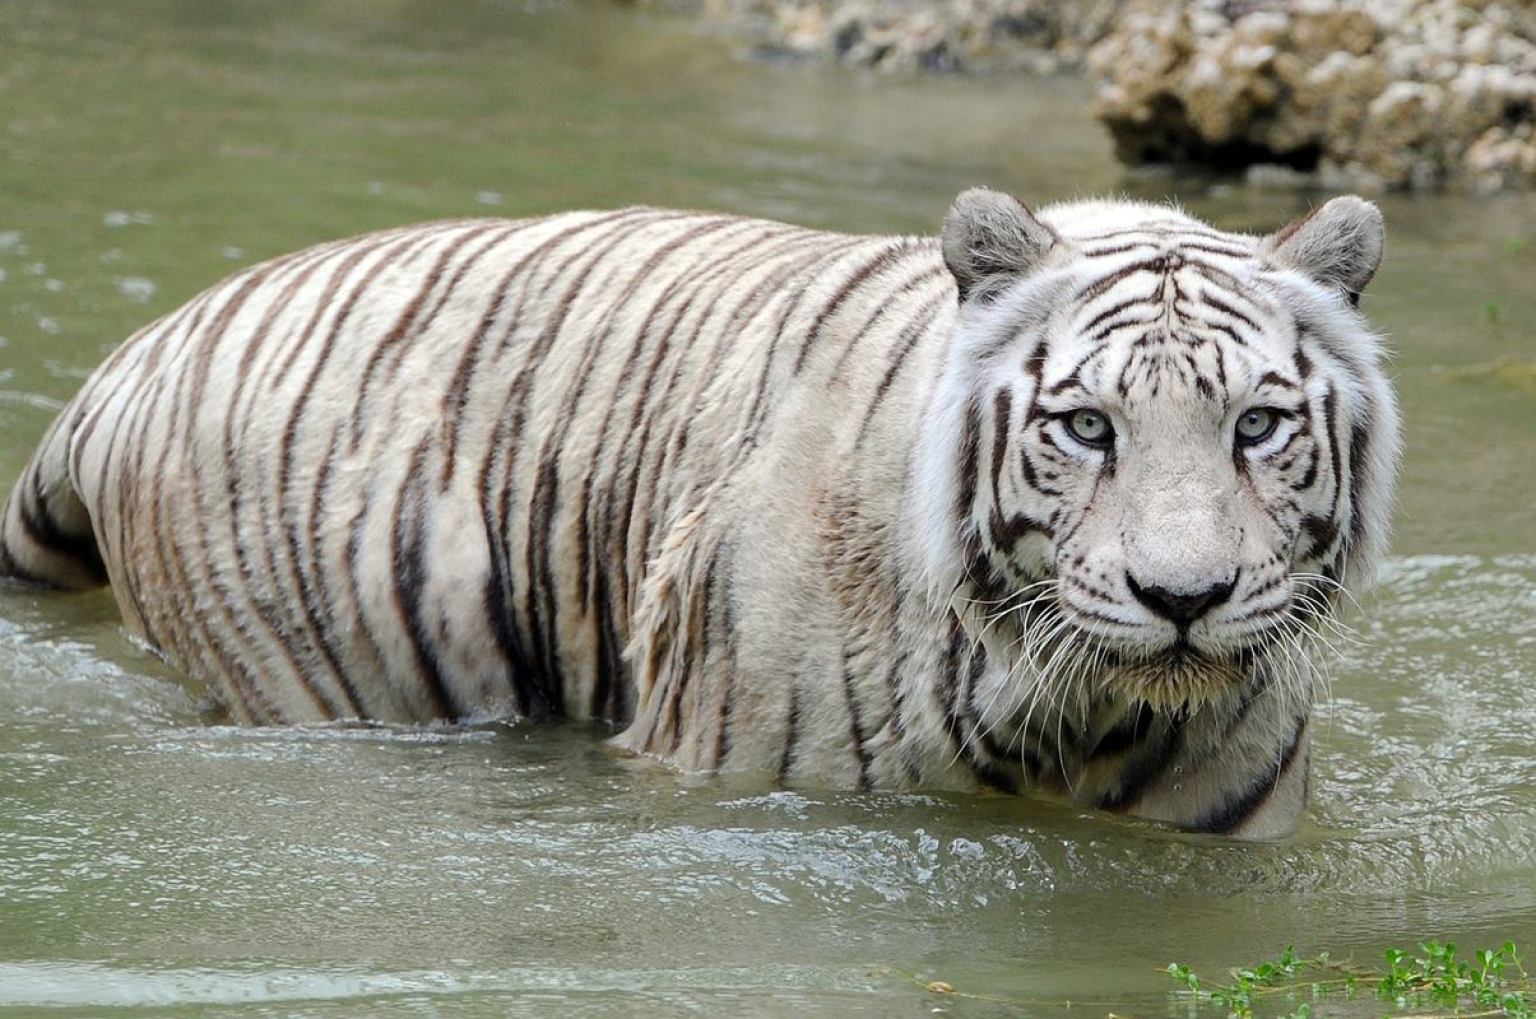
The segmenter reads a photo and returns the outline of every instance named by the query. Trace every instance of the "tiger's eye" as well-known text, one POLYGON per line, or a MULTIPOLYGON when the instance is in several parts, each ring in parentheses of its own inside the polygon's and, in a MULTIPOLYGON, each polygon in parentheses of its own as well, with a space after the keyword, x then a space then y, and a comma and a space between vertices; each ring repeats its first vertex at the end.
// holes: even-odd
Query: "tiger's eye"
POLYGON ((1280 419, 1279 413, 1272 409, 1259 407, 1247 410, 1238 418, 1235 429, 1239 445, 1254 445, 1266 439, 1276 428, 1280 419))
POLYGON ((1067 428, 1074 438, 1086 445, 1097 447, 1109 446, 1113 439, 1113 429, 1106 414, 1090 409, 1080 409, 1070 413, 1066 419, 1067 428))

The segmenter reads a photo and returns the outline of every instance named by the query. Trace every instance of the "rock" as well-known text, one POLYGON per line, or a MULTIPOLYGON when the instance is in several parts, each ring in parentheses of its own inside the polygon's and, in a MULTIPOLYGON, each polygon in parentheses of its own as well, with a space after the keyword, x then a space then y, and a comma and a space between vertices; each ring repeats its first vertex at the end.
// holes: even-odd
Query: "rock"
POLYGON ((1513 132, 1503 126, 1491 128, 1469 146, 1464 161, 1471 185, 1479 191, 1492 192, 1515 186, 1528 185, 1536 178, 1536 133, 1529 124, 1523 124, 1513 132))
POLYGON ((1485 191, 1536 184, 1536 0, 1134 0, 1122 5, 1109 0, 698 0, 707 19, 753 35, 767 52, 815 57, 891 72, 955 71, 1053 73, 1088 66, 1099 80, 1097 110, 1127 164, 1197 164, 1230 171, 1262 166, 1248 180, 1294 182, 1301 174, 1327 186, 1365 189, 1455 187, 1485 191))
POLYGON ((1516 0, 1297 0, 1293 3, 1139 0, 1120 14, 1088 59, 1099 79, 1098 114, 1115 138, 1117 153, 1127 163, 1174 162, 1233 168, 1263 163, 1315 174, 1333 185, 1398 188, 1463 187, 1479 190, 1536 185, 1536 6, 1516 0))
POLYGON ((1107 32, 1116 5, 1108 0, 950 0, 937 3, 920 0, 704 0, 703 13, 707 20, 744 30, 771 52, 830 58, 842 63, 895 72, 939 71, 1052 73, 1081 67, 1088 47, 1107 32))

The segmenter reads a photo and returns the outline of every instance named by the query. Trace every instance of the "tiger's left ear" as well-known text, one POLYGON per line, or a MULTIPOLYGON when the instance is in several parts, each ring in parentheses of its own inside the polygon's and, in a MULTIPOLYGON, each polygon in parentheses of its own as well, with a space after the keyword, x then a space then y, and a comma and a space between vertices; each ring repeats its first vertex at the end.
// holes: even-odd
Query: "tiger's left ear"
POLYGON ((1358 303, 1359 296, 1379 268, 1384 248, 1384 227, 1381 213, 1374 204, 1355 196, 1342 196, 1333 199, 1266 238, 1260 244, 1260 252, 1275 262, 1297 270, 1319 282, 1342 290, 1352 305, 1358 303))

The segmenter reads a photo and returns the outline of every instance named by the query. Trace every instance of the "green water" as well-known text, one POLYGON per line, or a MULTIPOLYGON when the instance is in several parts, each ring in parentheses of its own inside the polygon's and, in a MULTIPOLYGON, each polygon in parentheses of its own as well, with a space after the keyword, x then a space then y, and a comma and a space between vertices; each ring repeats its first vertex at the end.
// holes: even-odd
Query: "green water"
MULTIPOLYGON (((1157 969, 1173 958, 1213 971, 1275 953, 1285 944, 1366 958, 1424 935, 1536 947, 1536 431, 1536 349, 1536 197, 1385 199, 1390 256, 1366 303, 1394 344, 1409 433, 1395 557, 1357 624, 1367 645, 1345 650, 1320 732, 1314 806, 1302 835, 1282 846, 1234 845, 1006 798, 843 793, 684 778, 611 756, 588 729, 521 726, 438 732, 242 731, 203 723, 196 689, 167 675, 121 638, 109 598, 0 592, 0 1011, 8 1015, 411 1016, 773 1014, 1050 1015, 1060 1007, 930 997, 895 969, 1013 1002, 1074 1000, 1073 1014, 1185 1015, 1157 969)), ((1076 81, 883 80, 811 67, 741 62, 725 42, 661 14, 547 2, 7 0, 0 7, 0 482, 8 486, 61 401, 125 334, 241 264, 322 239, 427 218, 644 202, 725 209, 847 229, 930 232, 955 191, 984 181, 1038 201, 1109 191, 1177 198, 1228 228, 1277 225, 1316 198, 1190 180, 1125 178, 1091 119, 1088 89, 1076 81)))

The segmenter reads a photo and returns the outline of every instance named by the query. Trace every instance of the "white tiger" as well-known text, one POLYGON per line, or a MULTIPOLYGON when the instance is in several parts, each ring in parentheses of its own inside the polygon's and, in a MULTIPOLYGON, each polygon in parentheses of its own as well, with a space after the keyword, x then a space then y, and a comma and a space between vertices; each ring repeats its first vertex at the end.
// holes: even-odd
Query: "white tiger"
POLYGON ((1317 639, 1344 590, 1369 583, 1386 534, 1399 424, 1380 345, 1353 305, 1382 256, 1380 213, 1359 198, 1338 198, 1269 238, 1220 233, 1168 207, 1104 201, 1058 205, 1033 214, 1005 195, 977 188, 958 197, 941 239, 842 236, 751 219, 644 209, 432 224, 320 246, 240 272, 129 339, 60 414, 9 499, 0 528, 0 576, 67 588, 110 581, 128 628, 177 667, 210 682, 238 720, 260 723, 562 715, 622 725, 617 744, 688 769, 764 770, 790 783, 1051 790, 1076 802, 1204 830, 1267 838, 1292 829, 1305 802, 1317 639))

